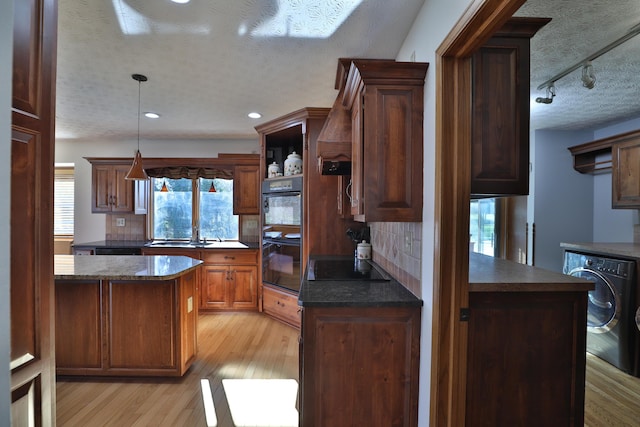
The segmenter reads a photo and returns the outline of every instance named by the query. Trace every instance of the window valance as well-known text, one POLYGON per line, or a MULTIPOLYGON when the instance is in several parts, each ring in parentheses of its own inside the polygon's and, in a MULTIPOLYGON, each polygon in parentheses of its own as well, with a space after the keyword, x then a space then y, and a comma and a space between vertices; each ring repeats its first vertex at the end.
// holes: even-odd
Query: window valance
POLYGON ((233 179, 233 170, 214 168, 179 166, 168 166, 166 167, 162 167, 147 169, 145 169, 149 177, 158 178, 163 178, 178 179, 183 178, 192 179, 201 178, 212 179, 216 178, 225 179, 233 179))

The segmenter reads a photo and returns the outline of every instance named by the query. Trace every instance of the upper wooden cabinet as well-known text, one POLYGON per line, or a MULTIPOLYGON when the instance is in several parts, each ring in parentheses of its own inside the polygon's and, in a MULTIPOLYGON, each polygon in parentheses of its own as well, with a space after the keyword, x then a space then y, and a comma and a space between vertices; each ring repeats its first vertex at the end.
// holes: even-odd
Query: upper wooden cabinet
POLYGON ((106 164, 92 163, 92 204, 91 209, 93 213, 112 213, 110 212, 130 213, 134 213, 134 186, 133 181, 126 181, 125 177, 131 165, 123 164, 106 164))
POLYGON ((612 146, 612 208, 630 208, 635 209, 640 208, 640 136, 636 135, 632 135, 617 142, 612 146))
POLYGON ((529 191, 529 142, 530 40, 540 28, 551 20, 546 18, 512 18, 486 43, 472 56, 472 97, 471 188, 471 195, 527 195, 529 191))
POLYGON ((356 221, 365 222, 385 221, 404 222, 418 222, 422 220, 423 110, 423 92, 428 63, 398 62, 391 60, 363 59, 352 59, 347 76, 343 96, 342 105, 351 111, 352 142, 351 201, 351 211, 356 221))
POLYGON ((233 213, 237 215, 244 214, 258 215, 260 212, 260 169, 258 165, 253 166, 236 166, 234 170, 234 183, 233 206, 233 213))

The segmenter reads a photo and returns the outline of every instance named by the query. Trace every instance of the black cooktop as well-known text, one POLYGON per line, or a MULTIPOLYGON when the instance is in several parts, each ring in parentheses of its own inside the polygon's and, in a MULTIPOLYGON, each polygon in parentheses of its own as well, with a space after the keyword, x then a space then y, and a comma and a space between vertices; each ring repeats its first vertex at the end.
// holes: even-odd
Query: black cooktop
POLYGON ((314 259, 309 261, 309 265, 307 277, 307 281, 339 281, 343 280, 348 281, 355 280, 378 281, 387 281, 391 280, 373 265, 366 260, 355 260, 351 259, 333 260, 314 259))

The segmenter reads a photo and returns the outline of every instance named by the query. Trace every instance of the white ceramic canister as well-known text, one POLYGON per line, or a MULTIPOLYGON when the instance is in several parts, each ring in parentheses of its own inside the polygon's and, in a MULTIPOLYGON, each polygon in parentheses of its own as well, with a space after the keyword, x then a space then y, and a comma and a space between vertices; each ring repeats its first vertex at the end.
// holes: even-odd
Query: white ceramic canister
POLYGON ((371 244, 363 240, 362 242, 357 244, 356 257, 359 259, 371 259, 371 244))
POLYGON ((293 175, 302 174, 302 160, 301 156, 295 152, 290 153, 287 158, 284 162, 284 175, 287 176, 293 175))
POLYGON ((268 177, 270 178, 280 176, 279 174, 281 174, 281 170, 279 164, 274 161, 273 163, 268 166, 268 177))

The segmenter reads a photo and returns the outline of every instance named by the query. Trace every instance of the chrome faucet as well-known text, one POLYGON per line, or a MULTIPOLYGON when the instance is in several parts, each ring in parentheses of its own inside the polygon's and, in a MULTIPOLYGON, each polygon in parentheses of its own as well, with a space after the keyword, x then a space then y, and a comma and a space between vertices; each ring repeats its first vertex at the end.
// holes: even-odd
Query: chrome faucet
POLYGON ((191 241, 194 243, 198 243, 200 242, 199 227, 196 225, 194 225, 192 231, 192 237, 191 241))

